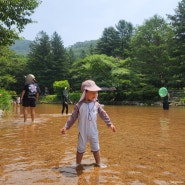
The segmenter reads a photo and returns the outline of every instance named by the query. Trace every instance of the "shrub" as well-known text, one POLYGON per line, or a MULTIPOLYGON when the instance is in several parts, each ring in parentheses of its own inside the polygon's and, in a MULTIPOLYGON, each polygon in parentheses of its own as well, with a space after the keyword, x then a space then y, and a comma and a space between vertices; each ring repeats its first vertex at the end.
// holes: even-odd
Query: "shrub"
POLYGON ((60 81, 55 81, 53 84, 54 93, 58 95, 59 96, 61 96, 63 91, 66 86, 68 90, 70 86, 69 85, 68 81, 66 80, 62 80, 60 81))
POLYGON ((0 89, 0 109, 3 110, 10 110, 11 106, 11 100, 12 102, 11 96, 9 92, 3 89, 0 89))
POLYGON ((47 96, 43 96, 39 98, 39 102, 42 103, 55 103, 60 101, 59 97, 56 95, 45 95, 47 96))
POLYGON ((74 103, 77 103, 79 100, 81 96, 81 93, 79 92, 72 92, 74 93, 70 93, 69 96, 70 100, 74 103))

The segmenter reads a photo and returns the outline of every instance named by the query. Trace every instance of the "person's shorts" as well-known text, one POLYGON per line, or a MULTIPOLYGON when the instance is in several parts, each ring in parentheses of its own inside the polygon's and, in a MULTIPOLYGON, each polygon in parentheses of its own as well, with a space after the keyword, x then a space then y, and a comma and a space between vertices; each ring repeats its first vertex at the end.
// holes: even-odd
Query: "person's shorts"
POLYGON ((77 149, 78 153, 84 153, 86 149, 87 142, 90 142, 90 147, 92 152, 95 152, 99 150, 100 149, 99 145, 98 134, 94 135, 96 136, 83 138, 79 132, 78 141, 78 145, 77 149))
POLYGON ((25 107, 36 107, 36 99, 32 98, 27 98, 29 99, 23 100, 22 105, 25 107))

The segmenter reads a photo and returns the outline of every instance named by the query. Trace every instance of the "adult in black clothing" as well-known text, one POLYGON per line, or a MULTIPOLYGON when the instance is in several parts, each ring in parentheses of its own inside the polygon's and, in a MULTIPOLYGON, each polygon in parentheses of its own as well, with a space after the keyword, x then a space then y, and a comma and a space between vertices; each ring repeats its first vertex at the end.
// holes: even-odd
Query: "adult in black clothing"
POLYGON ((164 97, 163 98, 163 109, 165 110, 169 110, 169 100, 170 96, 169 93, 164 97))
POLYGON ((65 108, 66 110, 66 116, 68 113, 68 102, 69 100, 67 88, 66 86, 65 88, 62 95, 62 113, 63 115, 65 108))

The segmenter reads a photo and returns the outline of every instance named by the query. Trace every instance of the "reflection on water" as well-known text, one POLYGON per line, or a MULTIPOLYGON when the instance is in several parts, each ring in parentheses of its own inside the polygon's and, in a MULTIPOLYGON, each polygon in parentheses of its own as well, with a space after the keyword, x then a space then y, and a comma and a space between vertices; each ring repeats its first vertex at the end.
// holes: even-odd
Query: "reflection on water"
MULTIPOLYGON (((60 129, 69 117, 65 115, 61 116, 61 105, 38 105, 36 108, 36 122, 32 125, 30 116, 26 125, 23 121, 22 107, 14 106, 14 115, 8 118, 1 120, 0 125, 0 184, 30 185, 33 184, 66 185, 75 184, 82 185, 86 184, 95 185, 169 185, 173 184, 178 185, 185 184, 185 160, 184 156, 185 150, 185 124, 184 120, 185 116, 185 107, 170 107, 170 111, 165 111, 160 107, 115 106, 105 106, 105 108, 117 128, 117 132, 113 133, 108 129, 103 121, 98 119, 99 134, 101 151, 102 163, 106 164, 108 168, 99 168, 94 165, 94 159, 89 146, 83 158, 83 165, 77 168, 74 168, 76 153, 77 138, 78 132, 76 123, 66 135, 60 135, 60 129)), ((73 110, 73 106, 69 106, 69 112, 73 110)))
POLYGON ((170 121, 168 117, 169 111, 164 111, 164 116, 162 117, 160 117, 160 126, 162 135, 162 139, 167 140, 169 140, 169 127, 170 121))

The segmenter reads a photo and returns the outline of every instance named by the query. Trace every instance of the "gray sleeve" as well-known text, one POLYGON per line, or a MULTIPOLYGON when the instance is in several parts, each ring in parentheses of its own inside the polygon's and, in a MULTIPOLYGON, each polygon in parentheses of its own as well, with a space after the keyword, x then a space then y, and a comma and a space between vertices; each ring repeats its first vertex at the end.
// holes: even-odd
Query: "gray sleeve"
POLYGON ((106 126, 110 126, 112 123, 107 113, 106 112, 98 102, 98 112, 100 116, 100 118, 108 125, 106 126))
POLYGON ((65 128, 68 129, 74 124, 78 117, 79 111, 79 109, 77 105, 75 105, 74 109, 71 115, 67 121, 65 125, 65 128))

